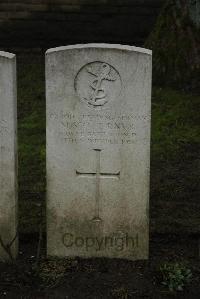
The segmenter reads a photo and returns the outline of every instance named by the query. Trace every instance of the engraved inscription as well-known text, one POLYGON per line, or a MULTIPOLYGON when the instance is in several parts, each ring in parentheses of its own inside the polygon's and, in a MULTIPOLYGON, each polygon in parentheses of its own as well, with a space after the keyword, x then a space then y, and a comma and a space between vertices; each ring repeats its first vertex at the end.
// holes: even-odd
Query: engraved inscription
POLYGON ((115 97, 118 96, 121 90, 121 79, 119 74, 117 70, 112 66, 107 63, 103 62, 93 62, 86 65, 80 69, 75 79, 75 88, 76 92, 81 100, 89 106, 95 109, 100 109, 107 103, 111 100, 114 100, 115 97))
MULTIPOLYGON (((150 121, 150 115, 138 115, 130 113, 126 113, 120 112, 117 114, 109 112, 103 113, 93 113, 77 114, 73 112, 61 110, 50 113, 49 117, 53 120, 53 126, 58 128, 58 132, 60 139, 67 143, 73 143, 77 144, 86 143, 96 147, 100 144, 109 145, 115 144, 128 145, 134 144, 138 139, 137 131, 138 131, 140 126, 144 125, 150 121)), ((140 139, 144 139, 145 143, 145 134, 140 134, 140 139)))
POLYGON ((76 170, 76 174, 79 176, 86 177, 95 177, 96 179, 96 183, 95 202, 95 214, 92 220, 97 222, 102 220, 100 217, 100 179, 102 178, 106 178, 119 179, 120 177, 120 171, 116 173, 111 173, 113 172, 107 173, 105 173, 101 172, 101 164, 100 155, 102 150, 100 149, 94 149, 94 150, 96 154, 96 172, 80 172, 76 170))
POLYGON ((0 135, 3 135, 8 133, 8 128, 7 121, 5 120, 0 120, 0 135))

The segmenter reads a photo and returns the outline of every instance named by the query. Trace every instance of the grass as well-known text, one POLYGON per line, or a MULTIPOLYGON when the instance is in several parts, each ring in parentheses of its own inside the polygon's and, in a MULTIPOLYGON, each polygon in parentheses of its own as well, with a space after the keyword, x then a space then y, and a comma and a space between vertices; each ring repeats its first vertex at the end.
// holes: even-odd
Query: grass
MULTIPOLYGON (((155 232, 178 232, 195 233, 200 231, 199 216, 200 205, 198 201, 199 192, 197 172, 198 172, 200 136, 199 127, 200 96, 196 96, 171 89, 154 87, 152 99, 152 132, 151 157, 151 230, 155 232)), ((45 90, 44 67, 44 59, 42 55, 25 55, 19 56, 18 67, 18 116, 19 152, 19 197, 20 231, 25 233, 38 231, 38 226, 40 211, 40 203, 45 213, 45 194, 46 190, 45 183, 45 90)))
POLYGON ((19 58, 18 65, 18 72, 19 76, 18 83, 18 129, 19 163, 19 198, 20 230, 23 232, 35 232, 38 228, 37 224, 39 220, 38 218, 40 214, 40 203, 45 204, 45 124, 45 93, 44 62, 43 57, 35 55, 37 56, 24 56, 19 58))
POLYGON ((152 125, 152 154, 157 158, 155 159, 168 160, 177 159, 181 152, 184 152, 185 147, 188 145, 194 145, 198 146, 200 143, 200 139, 199 128, 200 118, 199 114, 200 108, 200 97, 185 94, 184 92, 176 91, 170 89, 154 88, 153 92, 152 105, 153 122, 152 125))
POLYGON ((200 132, 199 127, 200 119, 199 115, 200 107, 200 97, 169 89, 154 88, 152 102, 152 127, 151 166, 151 202, 152 230, 162 233, 165 232, 174 232, 197 233, 200 231, 199 217, 199 179, 197 175, 199 166, 200 132))

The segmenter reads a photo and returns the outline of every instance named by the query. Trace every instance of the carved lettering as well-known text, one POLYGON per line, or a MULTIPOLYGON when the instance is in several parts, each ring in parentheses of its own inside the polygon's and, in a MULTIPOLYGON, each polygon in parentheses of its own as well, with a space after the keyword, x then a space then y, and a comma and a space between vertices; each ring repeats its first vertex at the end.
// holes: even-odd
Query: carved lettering
POLYGON ((7 121, 5 120, 0 120, 0 135, 3 135, 8 133, 8 128, 7 121))
POLYGON ((115 144, 128 145, 134 144, 137 140, 137 129, 141 122, 144 123, 149 121, 149 116, 147 115, 122 114, 104 113, 99 113, 83 114, 75 115, 73 112, 63 111, 54 112, 49 115, 55 121, 55 125, 59 128, 58 133, 61 139, 62 139, 67 143, 84 143, 96 144, 100 143, 105 144, 115 144))

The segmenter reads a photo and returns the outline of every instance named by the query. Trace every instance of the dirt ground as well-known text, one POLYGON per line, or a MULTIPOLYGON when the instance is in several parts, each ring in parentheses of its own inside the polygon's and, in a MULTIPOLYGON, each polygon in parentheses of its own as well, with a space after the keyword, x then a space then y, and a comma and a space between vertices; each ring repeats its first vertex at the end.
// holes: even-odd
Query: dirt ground
POLYGON ((123 299, 134 298, 163 298, 176 298, 187 299, 200 297, 200 263, 198 241, 198 236, 162 235, 153 236, 150 241, 150 257, 148 261, 131 261, 101 258, 97 259, 45 259, 45 248, 41 248, 42 255, 36 266, 37 239, 37 235, 25 235, 20 237, 20 254, 16 264, 0 264, 0 298, 40 299, 45 298, 54 298, 59 299, 70 298, 89 298, 93 299, 108 298, 119 298, 123 299), (170 292, 168 288, 162 284, 162 278, 160 266, 167 262, 180 262, 185 264, 192 273, 192 280, 185 286, 183 291, 170 292))

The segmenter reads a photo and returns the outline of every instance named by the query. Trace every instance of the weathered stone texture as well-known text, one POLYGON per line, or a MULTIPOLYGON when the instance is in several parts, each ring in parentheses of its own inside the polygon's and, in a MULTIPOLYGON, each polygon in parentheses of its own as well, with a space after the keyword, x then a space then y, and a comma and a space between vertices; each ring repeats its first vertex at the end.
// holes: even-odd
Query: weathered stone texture
POLYGON ((151 51, 129 46, 98 44, 89 44, 58 48, 49 50, 46 55, 47 133, 47 176, 48 254, 58 256, 79 256, 86 257, 101 256, 133 259, 144 259, 148 257, 148 218, 150 135, 151 70, 151 51))
POLYGON ((17 134, 16 91, 16 66, 15 55, 5 52, 0 52, 0 260, 7 260, 10 258, 7 252, 4 250, 2 245, 8 245, 15 239, 15 240, 10 248, 13 257, 17 256, 17 239, 15 237, 17 232, 17 137, 16 139, 17 134))

